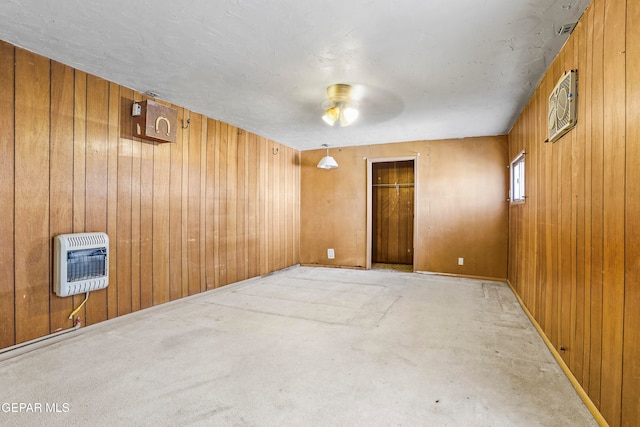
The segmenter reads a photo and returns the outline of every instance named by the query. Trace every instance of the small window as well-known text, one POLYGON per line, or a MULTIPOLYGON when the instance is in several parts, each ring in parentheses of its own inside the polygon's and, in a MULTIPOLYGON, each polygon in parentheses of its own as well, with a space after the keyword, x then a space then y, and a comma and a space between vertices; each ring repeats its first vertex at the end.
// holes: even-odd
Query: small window
POLYGON ((525 152, 523 151, 511 162, 510 171, 510 201, 513 203, 523 203, 525 200, 525 152))

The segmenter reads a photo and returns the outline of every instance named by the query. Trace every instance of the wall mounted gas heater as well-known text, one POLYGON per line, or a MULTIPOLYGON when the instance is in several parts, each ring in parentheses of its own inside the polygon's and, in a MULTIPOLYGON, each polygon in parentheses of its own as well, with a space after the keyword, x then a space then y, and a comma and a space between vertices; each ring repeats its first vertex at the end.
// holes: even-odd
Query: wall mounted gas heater
POLYGON ((84 293, 108 287, 109 255, 109 237, 103 232, 89 233, 63 234, 55 237, 54 242, 54 291, 58 297, 62 297, 84 293))

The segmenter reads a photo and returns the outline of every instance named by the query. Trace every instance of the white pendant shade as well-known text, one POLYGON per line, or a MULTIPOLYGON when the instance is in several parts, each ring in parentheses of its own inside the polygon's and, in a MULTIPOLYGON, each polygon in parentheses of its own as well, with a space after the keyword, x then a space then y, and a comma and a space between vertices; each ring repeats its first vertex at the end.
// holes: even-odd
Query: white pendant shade
POLYGON ((332 157, 328 155, 324 157, 323 157, 317 165, 318 168, 323 169, 331 169, 339 167, 336 161, 333 157, 332 157))

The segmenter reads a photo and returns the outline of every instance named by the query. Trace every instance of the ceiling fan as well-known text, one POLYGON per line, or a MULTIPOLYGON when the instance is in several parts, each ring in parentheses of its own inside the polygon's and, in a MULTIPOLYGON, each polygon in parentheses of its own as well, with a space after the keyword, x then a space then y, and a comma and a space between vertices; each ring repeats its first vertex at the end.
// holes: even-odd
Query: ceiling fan
POLYGON ((337 123, 341 127, 346 127, 353 123, 359 116, 358 103, 353 99, 352 92, 352 86, 345 84, 333 84, 327 88, 327 99, 321 105, 324 111, 322 118, 328 125, 333 126, 337 123))

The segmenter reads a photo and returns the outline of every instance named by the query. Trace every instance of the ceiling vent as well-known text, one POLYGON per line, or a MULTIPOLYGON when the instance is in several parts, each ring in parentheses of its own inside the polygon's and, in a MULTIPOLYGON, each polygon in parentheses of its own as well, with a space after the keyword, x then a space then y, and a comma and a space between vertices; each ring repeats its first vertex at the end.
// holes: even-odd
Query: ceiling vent
POLYGON ((567 35, 571 34, 576 25, 576 23, 571 23, 569 24, 565 24, 560 27, 557 32, 558 35, 567 35))
POLYGON ((549 97, 548 122, 549 142, 555 142, 576 125, 577 95, 577 70, 571 70, 562 77, 553 90, 549 97))

